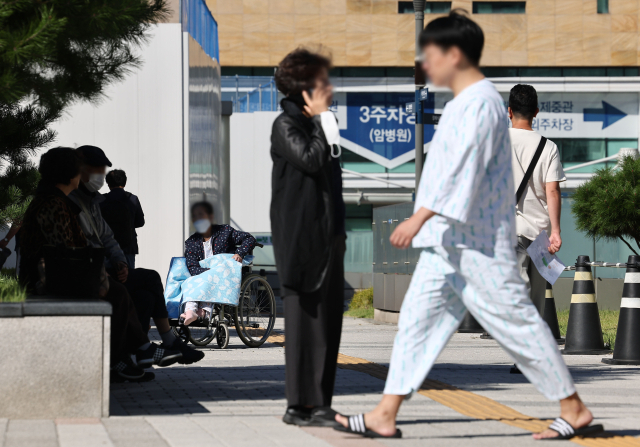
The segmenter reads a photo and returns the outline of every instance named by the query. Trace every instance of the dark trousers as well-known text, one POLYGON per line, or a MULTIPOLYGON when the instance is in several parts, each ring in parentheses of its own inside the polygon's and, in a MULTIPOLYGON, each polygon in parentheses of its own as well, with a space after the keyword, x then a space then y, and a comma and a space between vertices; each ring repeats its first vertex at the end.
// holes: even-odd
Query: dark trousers
POLYGON ((164 291, 161 278, 157 272, 153 270, 139 268, 137 269, 130 269, 127 280, 123 285, 127 290, 133 301, 141 327, 146 333, 148 331, 151 318, 167 318, 168 314, 164 297, 164 291))
POLYGON ((289 406, 330 406, 333 394, 342 326, 344 299, 344 269, 345 235, 335 237, 332 257, 325 279, 319 290, 311 293, 299 293, 285 290, 283 294, 286 338, 285 357, 286 364, 285 373, 286 396, 289 406))
POLYGON ((142 329, 132 300, 124 286, 111 277, 109 277, 109 291, 103 299, 112 305, 111 328, 111 362, 114 366, 127 355, 135 352, 137 348, 149 342, 146 331, 142 329))

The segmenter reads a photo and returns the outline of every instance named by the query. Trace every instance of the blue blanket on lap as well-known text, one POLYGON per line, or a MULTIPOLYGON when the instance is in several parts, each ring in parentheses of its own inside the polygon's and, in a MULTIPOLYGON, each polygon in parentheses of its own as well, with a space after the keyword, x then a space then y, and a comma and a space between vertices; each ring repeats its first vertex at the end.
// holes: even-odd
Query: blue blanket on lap
POLYGON ((172 258, 169 272, 167 278, 164 296, 168 312, 170 318, 178 318, 182 311, 184 303, 191 301, 200 301, 234 306, 238 306, 242 275, 241 270, 243 264, 250 264, 252 256, 245 257, 242 264, 232 258, 233 254, 218 254, 199 262, 200 266, 209 270, 193 277, 189 274, 185 257, 176 257, 172 258))

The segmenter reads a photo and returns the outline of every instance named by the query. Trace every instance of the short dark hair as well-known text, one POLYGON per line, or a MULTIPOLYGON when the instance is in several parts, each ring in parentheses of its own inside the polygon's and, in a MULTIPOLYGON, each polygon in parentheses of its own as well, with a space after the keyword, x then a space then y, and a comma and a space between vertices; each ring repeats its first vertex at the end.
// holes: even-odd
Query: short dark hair
POLYGON ((536 89, 530 85, 522 84, 517 84, 511 89, 509 97, 509 106, 516 117, 524 119, 532 120, 538 108, 538 99, 536 89))
POLYGON ((114 169, 109 172, 106 176, 106 181, 107 185, 111 188, 120 187, 126 187, 127 177, 125 171, 118 169, 114 169))
POLYGON ((331 61, 330 57, 324 55, 310 50, 303 47, 299 47, 288 54, 285 57, 280 63, 275 74, 276 88, 286 96, 293 94, 300 94, 302 91, 312 89, 315 85, 315 80, 322 69, 331 69, 331 61))
POLYGON ((446 50, 454 46, 459 48, 460 50, 474 66, 478 66, 481 58, 484 41, 484 35, 480 26, 469 18, 466 11, 459 9, 455 9, 450 12, 448 16, 437 18, 430 22, 420 34, 419 42, 421 47, 431 44, 436 45, 446 50))
POLYGON ((41 179, 45 184, 54 185, 60 184, 69 185, 72 179, 79 175, 81 167, 81 161, 79 155, 75 149, 64 147, 57 147, 51 149, 42 155, 39 164, 39 171, 41 175, 41 179))
POLYGON ((212 204, 206 201, 200 201, 193 204, 192 203, 191 210, 191 214, 192 216, 195 210, 196 209, 200 207, 204 208, 207 214, 213 214, 214 210, 212 204))

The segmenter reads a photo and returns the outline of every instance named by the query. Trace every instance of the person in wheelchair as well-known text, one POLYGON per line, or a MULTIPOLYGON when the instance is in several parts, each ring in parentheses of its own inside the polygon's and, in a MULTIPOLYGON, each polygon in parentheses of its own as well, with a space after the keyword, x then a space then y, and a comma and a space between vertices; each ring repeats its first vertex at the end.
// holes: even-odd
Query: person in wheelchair
MULTIPOLYGON (((189 272, 193 277, 209 270, 200 266, 199 261, 223 253, 234 254, 233 259, 239 262, 256 246, 256 239, 249 233, 236 230, 229 225, 213 225, 214 213, 213 207, 209 202, 201 201, 193 204, 191 208, 191 217, 196 232, 185 241, 185 256, 189 272)), ((205 302, 190 301, 185 304, 185 311, 180 316, 184 321, 183 325, 188 325, 199 318, 210 318, 213 304, 205 302)))

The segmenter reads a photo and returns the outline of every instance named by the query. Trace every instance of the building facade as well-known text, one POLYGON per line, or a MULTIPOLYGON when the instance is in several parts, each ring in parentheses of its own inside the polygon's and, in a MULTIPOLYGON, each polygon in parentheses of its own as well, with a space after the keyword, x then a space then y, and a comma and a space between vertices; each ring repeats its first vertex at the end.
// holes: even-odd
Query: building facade
MULTIPOLYGON (((365 235, 371 234, 373 207, 412 201, 415 181, 414 120, 403 107, 413 100, 414 19, 413 2, 390 0, 207 0, 219 24, 223 99, 234 100, 237 112, 232 118, 231 134, 231 217, 246 230, 269 236, 268 213, 270 168, 268 130, 277 110, 271 78, 278 63, 289 50, 301 45, 320 47, 332 54, 335 67, 332 73, 336 92, 333 106, 340 123, 343 150, 344 196, 347 206, 347 225, 352 240, 346 260, 351 271, 370 271, 367 261, 373 241, 365 235), (238 186, 240 173, 234 176, 234 152, 241 154, 251 150, 260 161, 255 172, 241 174, 254 179, 253 186, 238 186), (252 211, 240 210, 234 201, 255 200, 252 211)), ((425 23, 456 8, 464 8, 486 33, 481 67, 507 101, 509 90, 517 83, 531 84, 539 91, 540 113, 533 127, 556 143, 569 180, 563 184, 563 208, 562 221, 564 245, 559 257, 570 265, 579 253, 607 261, 625 261, 630 250, 622 243, 593 241, 576 231, 570 209, 572 192, 606 162, 571 170, 574 166, 615 155, 622 148, 638 148, 639 129, 640 73, 638 69, 640 2, 636 0, 564 0, 482 1, 456 0, 448 2, 427 1, 425 23)), ((431 86, 427 110, 439 113, 452 94, 431 86)), ((425 129, 425 153, 436 127, 427 125, 425 129)), ((597 273, 603 277, 620 273, 611 269, 597 273)))

